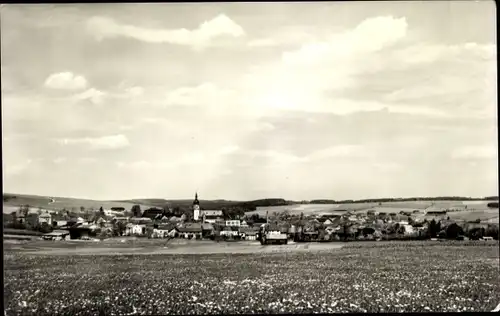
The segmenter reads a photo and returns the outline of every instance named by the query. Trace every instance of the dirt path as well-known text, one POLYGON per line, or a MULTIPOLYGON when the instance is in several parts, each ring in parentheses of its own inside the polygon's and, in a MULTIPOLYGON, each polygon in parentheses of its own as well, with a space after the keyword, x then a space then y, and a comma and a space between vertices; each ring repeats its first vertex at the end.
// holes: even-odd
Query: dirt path
POLYGON ((232 243, 222 242, 218 243, 214 242, 193 242, 191 243, 181 244, 175 243, 165 246, 147 246, 139 247, 135 246, 125 247, 115 247, 111 244, 107 245, 100 243, 91 246, 79 247, 55 247, 53 248, 45 246, 38 249, 25 249, 22 253, 37 255, 114 255, 137 254, 145 255, 170 254, 196 254, 245 253, 280 253, 310 251, 325 251, 343 248, 341 243, 291 243, 287 245, 268 245, 264 246, 257 242, 230 242, 232 243))

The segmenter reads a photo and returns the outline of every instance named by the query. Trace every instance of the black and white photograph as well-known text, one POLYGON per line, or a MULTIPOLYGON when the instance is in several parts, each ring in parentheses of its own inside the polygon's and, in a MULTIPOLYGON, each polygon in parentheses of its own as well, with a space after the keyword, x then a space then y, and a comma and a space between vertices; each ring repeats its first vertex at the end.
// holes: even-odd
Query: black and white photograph
POLYGON ((490 0, 434 1, 210 2, 0 4, 4 315, 180 315, 357 313, 500 312, 496 2, 490 0))

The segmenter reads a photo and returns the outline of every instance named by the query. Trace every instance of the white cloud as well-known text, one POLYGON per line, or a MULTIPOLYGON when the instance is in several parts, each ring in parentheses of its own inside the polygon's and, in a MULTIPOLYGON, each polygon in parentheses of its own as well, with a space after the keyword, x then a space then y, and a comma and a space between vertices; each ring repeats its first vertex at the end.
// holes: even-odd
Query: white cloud
POLYGON ((218 105, 220 106, 227 105, 229 100, 235 97, 235 92, 228 89, 222 89, 211 83, 204 83, 194 87, 182 87, 168 93, 166 97, 165 105, 184 105, 188 106, 205 105, 218 105))
POLYGON ((312 153, 305 158, 308 160, 314 160, 331 158, 346 157, 357 157, 366 156, 371 154, 365 147, 357 145, 339 145, 336 146, 320 150, 312 153))
POLYGON ((221 14, 210 20, 203 22, 199 27, 193 30, 182 29, 154 29, 122 24, 119 23, 110 18, 104 17, 93 17, 87 21, 88 30, 99 40, 106 38, 121 37, 127 37, 146 42, 153 43, 167 43, 181 45, 193 46, 197 48, 201 48, 209 44, 214 39, 221 36, 240 37, 245 35, 243 28, 224 14, 221 14))
POLYGON ((74 96, 74 99, 82 101, 86 100, 94 104, 98 105, 103 103, 106 96, 106 93, 103 92, 94 88, 91 88, 81 93, 74 96))
MULTIPOLYGON (((325 57, 331 60, 337 60, 339 66, 343 62, 355 60, 360 55, 373 53, 402 39, 406 36, 408 26, 405 18, 395 18, 391 16, 385 16, 366 19, 353 30, 332 36, 328 41, 312 43, 304 45, 297 51, 283 53, 283 61, 287 64, 295 64, 304 65, 317 64, 323 62, 325 57)), ((355 65, 345 65, 342 70, 349 71, 349 66, 355 65)))
POLYGON ((87 85, 86 79, 82 76, 73 74, 72 72, 62 72, 60 73, 56 73, 52 74, 47 78, 45 82, 45 86, 52 89, 71 90, 77 90, 84 89, 87 85))
POLYGON ((139 86, 135 86, 126 89, 126 94, 133 97, 137 97, 143 95, 145 90, 144 89, 144 88, 139 86))
POLYGON ((496 146, 474 145, 466 146, 458 148, 452 152, 452 158, 457 159, 496 159, 498 155, 496 146))
POLYGON ((125 136, 120 134, 120 135, 105 136, 96 138, 81 138, 65 139, 59 140, 59 144, 68 145, 85 144, 91 146, 89 147, 96 150, 103 149, 117 149, 127 147, 130 145, 128 138, 125 136))
POLYGON ((117 165, 119 168, 123 168, 134 169, 140 170, 152 167, 153 165, 152 163, 142 160, 140 161, 136 161, 128 163, 122 162, 118 162, 117 165))

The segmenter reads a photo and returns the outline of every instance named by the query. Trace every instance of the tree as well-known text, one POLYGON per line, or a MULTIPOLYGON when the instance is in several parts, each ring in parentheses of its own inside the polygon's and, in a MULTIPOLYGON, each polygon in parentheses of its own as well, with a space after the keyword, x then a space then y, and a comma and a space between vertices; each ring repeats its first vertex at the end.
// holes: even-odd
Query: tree
POLYGON ((449 239, 456 239, 459 235, 463 235, 464 233, 463 229, 457 223, 453 223, 447 227, 446 230, 446 237, 449 239))
POLYGON ((488 225, 488 226, 485 231, 485 235, 489 237, 493 237, 496 240, 498 240, 499 234, 499 229, 498 225, 488 225))
POLYGON ((113 224, 113 235, 116 236, 122 236, 125 232, 126 228, 126 224, 124 222, 120 221, 115 221, 113 224))
POLYGON ((85 214, 85 207, 84 206, 80 206, 80 212, 81 214, 85 214))
POLYGON ((435 219, 432 219, 429 226, 429 232, 430 238, 435 238, 438 234, 440 232, 441 228, 440 222, 436 222, 435 219))
POLYGON ((43 222, 39 225, 38 230, 43 233, 45 233, 43 234, 49 233, 53 231, 52 227, 46 222, 43 222))
POLYGON ((102 206, 99 208, 99 215, 101 216, 105 216, 105 213, 102 206))
POLYGON ((131 211, 133 215, 133 217, 141 217, 142 215, 142 213, 140 205, 136 205, 138 204, 132 206, 131 211))

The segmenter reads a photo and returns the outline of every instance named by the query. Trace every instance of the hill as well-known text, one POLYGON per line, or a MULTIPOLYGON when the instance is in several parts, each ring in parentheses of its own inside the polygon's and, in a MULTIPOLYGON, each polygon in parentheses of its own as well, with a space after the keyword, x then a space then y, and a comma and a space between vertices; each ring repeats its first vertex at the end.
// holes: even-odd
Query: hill
POLYGON ((65 209, 69 211, 80 211, 81 206, 87 210, 92 209, 96 210, 102 207, 105 209, 111 209, 111 207, 124 207, 126 210, 130 210, 134 204, 140 204, 142 209, 152 207, 153 205, 145 203, 136 203, 124 201, 104 201, 85 199, 58 197, 54 197, 31 195, 17 194, 3 193, 3 213, 10 213, 17 210, 20 205, 28 205, 33 209, 37 209, 39 208, 51 210, 60 210, 65 209))
MULTIPOLYGON (((266 198, 268 199, 263 199, 248 201, 236 201, 219 199, 217 200, 199 200, 200 204, 203 209, 220 209, 230 207, 240 207, 251 210, 254 210, 258 207, 277 206, 295 204, 296 202, 286 200, 279 198, 266 198)), ((121 203, 142 204, 150 205, 163 208, 167 206, 174 208, 175 207, 188 207, 192 205, 193 201, 192 199, 175 199, 171 200, 163 199, 135 199, 131 200, 116 201, 121 203)))

